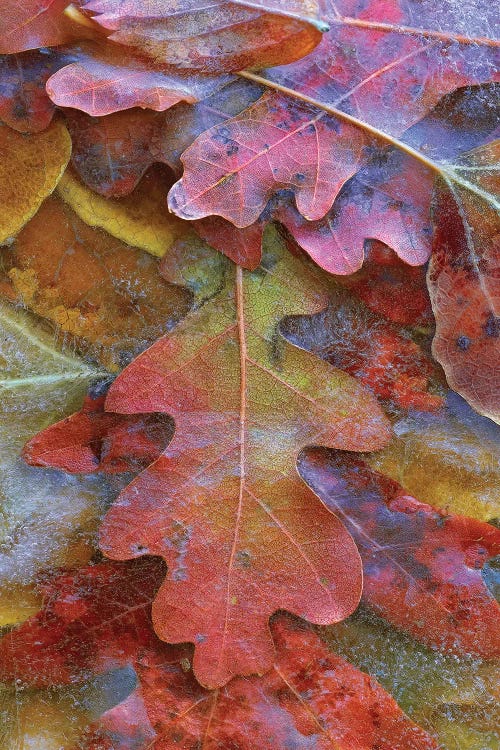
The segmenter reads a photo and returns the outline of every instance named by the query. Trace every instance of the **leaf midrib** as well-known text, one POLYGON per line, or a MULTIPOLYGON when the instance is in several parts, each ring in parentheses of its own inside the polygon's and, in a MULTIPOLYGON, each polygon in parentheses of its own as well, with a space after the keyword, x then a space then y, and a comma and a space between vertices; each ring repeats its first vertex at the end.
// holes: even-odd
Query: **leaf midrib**
POLYGON ((0 309, 0 326, 3 322, 5 327, 10 329, 35 347, 38 351, 51 359, 55 368, 59 365, 62 369, 58 372, 39 373, 27 375, 26 377, 5 377, 0 380, 0 388, 8 390, 14 390, 29 386, 39 386, 45 384, 54 384, 68 380, 84 378, 91 380, 101 377, 109 377, 109 372, 97 369, 79 362, 61 352, 54 349, 37 336, 18 320, 13 311, 2 305, 0 309))
POLYGON ((296 100, 303 102, 354 126, 376 138, 402 151, 422 164, 447 182, 451 182, 474 194, 496 210, 500 212, 500 203, 496 197, 460 176, 454 169, 447 168, 445 163, 434 161, 399 139, 335 107, 302 93, 247 70, 238 72, 239 76, 271 90, 277 91, 296 100))

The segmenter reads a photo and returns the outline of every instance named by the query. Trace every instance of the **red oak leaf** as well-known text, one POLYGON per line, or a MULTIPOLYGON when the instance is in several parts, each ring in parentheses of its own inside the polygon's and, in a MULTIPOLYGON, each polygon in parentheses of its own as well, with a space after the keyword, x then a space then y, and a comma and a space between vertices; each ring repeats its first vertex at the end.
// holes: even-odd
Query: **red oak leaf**
POLYGON ((159 456, 172 437, 173 429, 171 420, 164 415, 156 414, 127 416, 104 412, 105 392, 95 396, 91 395, 87 396, 80 411, 43 430, 26 444, 23 451, 23 458, 31 465, 57 468, 70 473, 88 473, 103 471, 108 473, 131 472, 137 473, 145 468, 159 456))
POLYGON ((193 221, 196 231, 215 248, 246 268, 254 268, 260 263, 263 232, 269 220, 274 219, 284 226, 299 246, 305 250, 316 263, 330 272, 340 275, 348 275, 360 268, 363 262, 367 237, 377 239, 395 248, 398 255, 412 265, 422 264, 427 260, 430 250, 431 224, 429 215, 432 189, 432 178, 430 172, 398 152, 387 151, 378 153, 377 158, 347 183, 339 193, 333 207, 323 219, 309 222, 293 207, 290 191, 281 191, 271 199, 257 221, 243 228, 234 227, 231 223, 219 216, 211 216, 193 221))
POLYGON ((219 124, 236 115, 261 96, 262 88, 252 84, 245 80, 233 77, 229 77, 214 93, 192 105, 180 104, 166 112, 163 126, 154 137, 151 148, 157 159, 168 164, 179 177, 182 172, 181 155, 196 137, 213 126, 219 124))
POLYGON ((152 139, 161 122, 161 115, 148 110, 134 109, 97 118, 89 116, 80 111, 67 109, 65 114, 67 127, 71 135, 73 147, 71 163, 81 178, 92 190, 107 197, 121 197, 130 194, 154 160, 149 147, 152 139))
POLYGON ((210 73, 237 70, 250 66, 261 67, 292 62, 309 53, 320 42, 321 32, 329 28, 318 19, 315 0, 289 0, 286 4, 280 0, 259 0, 250 4, 242 3, 237 0, 217 0, 209 4, 202 0, 151 0, 147 4, 134 0, 79 0, 79 6, 109 33, 112 41, 136 48, 144 54, 165 65, 210 73))
POLYGON ((500 285, 499 270, 500 248, 500 223, 498 209, 498 160, 500 146, 498 142, 467 153, 457 169, 462 169, 469 179, 472 174, 479 189, 478 194, 456 188, 451 191, 446 184, 438 183, 435 196, 434 217, 435 226, 434 247, 428 278, 429 290, 436 322, 436 333, 433 343, 433 354, 443 367, 451 387, 462 395, 480 413, 500 423, 500 382, 498 376, 500 369, 500 285))
POLYGON ((445 94, 465 85, 490 80, 494 75, 494 44, 482 39, 480 49, 460 34, 429 29, 424 25, 410 32, 398 26, 405 20, 398 0, 384 4, 381 22, 363 20, 380 10, 380 3, 365 4, 359 18, 341 16, 339 11, 328 8, 325 15, 333 27, 313 53, 292 65, 268 71, 265 77, 243 72, 242 76, 269 89, 262 98, 239 114, 214 126, 199 136, 183 154, 184 176, 170 191, 170 207, 181 216, 192 221, 215 213, 243 229, 259 219, 264 209, 284 223, 304 249, 322 266, 334 273, 351 273, 362 264, 364 239, 373 237, 392 246, 406 262, 414 265, 425 262, 429 253, 429 206, 433 173, 446 170, 437 157, 427 155, 428 140, 415 143, 414 126, 434 108, 445 94), (299 213, 290 205, 269 208, 268 199, 284 190, 292 193, 299 213), (384 146, 397 147, 404 156, 392 154, 380 148, 384 146), (356 172, 360 172, 354 183, 345 185, 356 172), (399 103, 395 107, 394 91, 399 103))
POLYGON ((29 51, 18 54, 0 56, 0 119, 10 127, 20 132, 39 132, 45 129, 49 125, 56 107, 49 98, 45 90, 45 84, 48 78, 57 70, 68 62, 68 56, 56 51, 47 49, 42 51, 29 51))
POLYGON ((58 45, 63 44, 75 38, 75 25, 63 12, 68 4, 67 0, 24 0, 20 2, 16 0, 2 0, 0 11, 0 54, 10 54, 41 47, 58 45))
POLYGON ((434 648, 489 658, 500 655, 499 605, 486 586, 482 576, 482 567, 491 558, 500 553, 500 530, 489 524, 464 516, 452 515, 423 503, 408 495, 397 482, 371 469, 356 456, 318 448, 305 451, 300 463, 301 474, 322 498, 343 520, 357 542, 364 568, 363 600, 393 624, 408 631, 416 638, 434 648))
POLYGON ((122 492, 105 519, 101 531, 101 550, 113 559, 126 559, 149 553, 166 558, 170 572, 153 604, 156 633, 169 642, 195 642, 194 672, 204 685, 222 685, 234 674, 262 673, 273 663, 267 621, 277 608, 287 609, 315 622, 338 621, 357 604, 357 552, 342 528, 305 487, 296 475, 295 458, 300 447, 313 441, 371 451, 387 441, 387 423, 374 400, 350 377, 276 337, 276 322, 297 307, 313 310, 324 303, 317 284, 301 264, 270 238, 265 263, 254 275, 231 266, 224 270, 223 257, 207 248, 182 247, 178 254, 193 264, 178 264, 175 253, 169 255, 177 279, 192 277, 194 288, 209 284, 211 300, 195 310, 168 336, 164 337, 127 367, 111 386, 105 409, 128 414, 151 412, 169 413, 175 420, 177 433, 165 453, 122 492), (349 569, 349 587, 345 589, 345 569, 349 569), (200 253, 196 272, 195 253, 200 253))
POLYGON ((139 685, 127 700, 105 713, 78 746, 87 750, 104 749, 166 750, 172 746, 195 750, 202 739, 207 750, 224 747, 273 749, 285 747, 292 737, 296 750, 353 750, 434 750, 437 746, 432 738, 407 718, 395 702, 376 681, 331 652, 310 628, 281 615, 271 625, 277 655, 270 673, 263 677, 237 678, 218 691, 207 691, 196 682, 190 669, 191 649, 185 646, 169 646, 157 640, 150 626, 149 605, 162 571, 158 560, 146 559, 127 564, 104 563, 59 576, 45 585, 45 604, 40 613, 4 637, 0 643, 0 678, 32 686, 71 684, 87 679, 90 675, 125 665, 134 666, 139 685))

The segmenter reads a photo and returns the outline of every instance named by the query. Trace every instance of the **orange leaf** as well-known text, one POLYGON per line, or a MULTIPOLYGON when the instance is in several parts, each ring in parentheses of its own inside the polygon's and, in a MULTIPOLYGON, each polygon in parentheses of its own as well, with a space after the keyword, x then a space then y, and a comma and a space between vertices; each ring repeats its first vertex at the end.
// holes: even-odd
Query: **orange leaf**
POLYGON ((114 371, 129 361, 160 335, 190 308, 190 300, 182 290, 167 283, 158 275, 157 262, 150 256, 101 231, 89 227, 60 198, 50 197, 11 246, 3 250, 3 280, 0 291, 11 300, 21 302, 30 309, 50 321, 59 335, 73 337, 83 351, 89 352, 114 371))

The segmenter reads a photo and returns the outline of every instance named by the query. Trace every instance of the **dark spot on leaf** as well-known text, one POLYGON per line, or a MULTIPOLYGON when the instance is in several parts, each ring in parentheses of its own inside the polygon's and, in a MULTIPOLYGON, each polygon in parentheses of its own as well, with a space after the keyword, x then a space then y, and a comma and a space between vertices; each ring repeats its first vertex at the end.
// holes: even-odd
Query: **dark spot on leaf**
POLYGON ((484 326, 484 330, 487 336, 492 337, 498 338, 500 335, 500 317, 490 313, 487 320, 486 324, 484 326))
POLYGON ((471 342, 470 338, 464 335, 462 335, 457 338, 456 343, 458 348, 462 351, 466 351, 469 349, 471 342))

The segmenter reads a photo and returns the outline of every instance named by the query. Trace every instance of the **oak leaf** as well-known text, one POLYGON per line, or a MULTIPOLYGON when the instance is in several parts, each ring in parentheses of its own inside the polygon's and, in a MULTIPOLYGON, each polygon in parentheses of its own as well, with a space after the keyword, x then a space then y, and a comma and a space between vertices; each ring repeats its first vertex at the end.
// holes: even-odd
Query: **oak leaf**
POLYGON ((262 673, 271 666, 273 650, 266 623, 276 609, 285 608, 317 623, 341 620, 356 607, 361 581, 357 577, 357 550, 339 523, 298 479, 294 462, 299 448, 311 442, 368 451, 382 446, 388 438, 387 422, 373 398, 350 377, 280 339, 276 325, 282 317, 299 309, 311 312, 324 304, 324 296, 299 262, 286 254, 280 242, 270 240, 264 265, 254 273, 243 273, 207 247, 181 246, 174 251, 191 262, 180 264, 174 252, 170 255, 172 280, 189 282, 199 298, 213 297, 187 317, 178 327, 135 360, 113 383, 106 401, 106 410, 127 414, 153 412, 168 413, 175 419, 176 433, 167 450, 121 494, 103 522, 100 545, 105 554, 115 559, 127 559, 145 554, 161 555, 169 564, 169 574, 152 607, 156 631, 167 642, 195 641, 194 670, 202 685, 223 685, 234 674, 262 673))
POLYGON ((33 50, 17 54, 0 56, 0 119, 10 127, 20 132, 40 132, 48 127, 55 111, 55 106, 46 93, 45 84, 49 77, 60 67, 65 64, 65 56, 59 52, 49 49, 43 51, 33 50))
POLYGON ((426 224, 429 232, 428 210, 433 176, 437 172, 474 190, 473 186, 437 153, 427 154, 428 141, 415 141, 413 128, 433 109, 444 95, 460 87, 494 79, 496 42, 485 38, 490 29, 485 18, 485 35, 478 39, 432 27, 433 17, 425 5, 419 27, 405 28, 403 5, 394 0, 382 7, 376 2, 366 4, 356 19, 346 8, 350 3, 327 5, 324 15, 333 27, 315 51, 301 61, 266 71, 265 76, 243 71, 240 76, 268 90, 261 99, 236 116, 202 133, 183 154, 184 175, 170 192, 170 207, 185 219, 197 219, 216 213, 241 228, 251 225, 263 213, 276 211, 269 199, 284 190, 292 193, 298 215, 289 197, 279 216, 298 241, 320 265, 335 273, 350 273, 362 264, 364 238, 376 238, 392 246, 405 261, 415 265, 426 261, 430 248, 421 233, 426 224), (394 93, 397 89, 399 106, 394 107, 394 93), (371 206, 371 194, 378 204, 371 206), (348 182, 358 172, 355 183, 348 182), (394 147, 401 153, 392 156, 394 147))
POLYGON ((119 112, 103 117, 91 117, 81 111, 68 109, 65 113, 66 123, 72 139, 73 146, 71 164, 85 184, 94 191, 106 197, 122 197, 131 193, 137 186, 142 177, 155 160, 150 150, 150 144, 160 125, 162 115, 151 110, 135 109, 124 112, 119 112))
MULTIPOLYGON (((500 387, 498 376, 500 365, 500 284, 499 279, 500 235, 499 200, 488 206, 482 195, 475 196, 457 186, 440 182, 436 187, 434 210, 435 233, 433 251, 428 274, 428 283, 436 324, 436 333, 433 343, 433 353, 444 369, 450 386, 464 397, 480 413, 500 424, 500 387)), ((471 179, 470 175, 485 193, 499 195, 498 158, 500 151, 500 140, 489 145, 465 154, 457 168, 471 179)))
POLYGON ((463 652, 486 658, 497 657, 500 653, 500 633, 498 627, 500 607, 483 580, 482 567, 500 552, 500 529, 475 519, 451 514, 420 502, 408 494, 397 482, 371 469, 355 455, 318 449, 306 450, 299 465, 302 476, 329 506, 344 522, 356 541, 363 561, 364 575, 363 600, 395 626, 406 629, 416 638, 433 647, 456 653, 463 652))
MULTIPOLYGON (((106 368, 116 371, 166 331, 186 313, 190 306, 190 296, 178 287, 169 284, 158 275, 157 261, 149 255, 126 244, 119 239, 88 226, 58 196, 51 196, 8 248, 2 251, 3 266, 0 278, 0 293, 10 301, 22 304, 48 321, 60 340, 72 340, 78 349, 98 359, 106 368)), ((122 231, 139 232, 140 208, 136 214, 137 221, 121 226, 122 231)), ((156 241, 174 241, 165 232, 156 241)), ((112 207, 107 206, 109 219, 113 218, 112 207)), ((92 210, 95 204, 91 201, 85 208, 92 210)), ((113 220, 120 224, 120 212, 113 220)), ((155 231, 155 223, 148 231, 155 231)), ((91 194, 97 201, 101 197, 91 194)))
POLYGON ((3 0, 0 12, 0 26, 2 30, 0 41, 0 54, 15 53, 42 47, 64 44, 74 38, 75 28, 69 17, 62 13, 68 4, 67 0, 23 0, 22 4, 14 0, 3 0))
POLYGON ((93 674, 129 664, 135 669, 139 685, 126 701, 107 712, 79 746, 88 748, 128 747, 133 738, 138 748, 165 748, 176 745, 195 750, 203 737, 207 748, 228 746, 270 748, 284 747, 290 737, 294 737, 294 747, 307 749, 313 740, 323 750, 346 750, 355 746, 363 750, 432 750, 438 746, 430 736, 407 718, 395 702, 370 675, 364 674, 327 649, 316 634, 306 626, 282 615, 270 625, 278 649, 273 667, 266 677, 236 678, 219 691, 207 691, 196 682, 190 669, 192 652, 188 646, 169 646, 157 640, 150 625, 149 606, 163 568, 158 560, 146 559, 132 563, 105 563, 60 575, 42 585, 46 602, 39 614, 0 641, 0 674, 2 679, 39 687, 79 682, 93 674))
POLYGON ((172 421, 166 416, 161 414, 139 415, 120 415, 104 412, 106 389, 100 388, 96 393, 95 387, 84 401, 79 411, 40 432, 25 445, 23 451, 23 459, 31 465, 58 468, 68 473, 92 473, 98 471, 109 473, 133 472, 138 473, 154 461, 163 451, 173 435, 172 421))
POLYGON ((76 108, 93 116, 100 116, 135 107, 141 107, 159 111, 163 111, 182 101, 193 102, 207 95, 220 84, 218 78, 208 76, 193 78, 166 70, 163 66, 155 65, 128 52, 125 56, 122 51, 111 50, 90 44, 84 47, 80 46, 76 61, 62 67, 49 78, 46 85, 48 95, 53 102, 59 106, 76 108))
POLYGON ((210 73, 239 70, 248 66, 257 67, 288 63, 307 55, 319 42, 322 32, 329 27, 318 19, 318 10, 315 0, 292 0, 286 3, 281 0, 260 0, 250 3, 233 0, 208 4, 203 0, 188 1, 184 0, 153 0, 145 5, 138 0, 79 0, 79 6, 110 34, 110 40, 136 49, 147 56, 164 65, 210 73))

